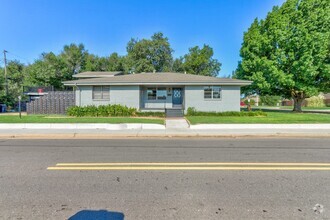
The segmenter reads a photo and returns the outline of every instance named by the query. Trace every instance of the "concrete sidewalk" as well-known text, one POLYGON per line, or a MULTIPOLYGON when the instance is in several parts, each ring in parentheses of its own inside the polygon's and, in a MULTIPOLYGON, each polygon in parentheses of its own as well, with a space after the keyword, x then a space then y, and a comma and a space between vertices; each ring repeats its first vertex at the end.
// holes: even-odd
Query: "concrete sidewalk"
POLYGON ((140 138, 154 138, 177 137, 232 137, 236 138, 243 137, 319 137, 330 138, 330 124, 310 125, 303 124, 295 125, 272 125, 268 124, 264 125, 246 125, 248 124, 241 125, 235 124, 219 125, 206 126, 198 125, 194 125, 189 128, 176 129, 161 127, 163 125, 157 125, 159 129, 155 129, 150 124, 148 128, 141 126, 123 126, 125 129, 115 129, 97 128, 95 124, 94 127, 88 128, 85 125, 84 129, 72 128, 66 128, 62 125, 62 129, 56 128, 47 129, 43 128, 38 129, 34 128, 25 128, 21 129, 17 128, 8 129, 0 128, 0 138, 4 139, 13 138, 19 138, 23 139, 27 138, 36 139, 95 139, 121 138, 125 137, 130 138, 142 137, 140 138))

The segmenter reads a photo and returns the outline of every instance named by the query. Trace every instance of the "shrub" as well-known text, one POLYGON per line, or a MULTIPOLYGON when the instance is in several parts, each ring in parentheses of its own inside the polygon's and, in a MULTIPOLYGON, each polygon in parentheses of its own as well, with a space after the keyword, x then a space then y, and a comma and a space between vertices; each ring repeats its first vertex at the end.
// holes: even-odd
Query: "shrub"
POLYGON ((253 111, 247 112, 243 111, 237 112, 232 111, 224 112, 206 112, 196 111, 196 109, 192 107, 189 107, 187 110, 187 116, 210 116, 229 117, 233 116, 237 117, 256 116, 266 116, 268 115, 264 112, 260 111, 253 111))
MULTIPOLYGON (((250 99, 250 105, 255 105, 255 100, 254 99, 250 99)), ((249 104, 248 100, 246 100, 248 99, 244 100, 244 104, 247 105, 249 104)))
POLYGON ((325 98, 323 94, 321 94, 317 96, 313 96, 311 97, 306 99, 307 103, 307 105, 305 106, 312 107, 324 107, 325 105, 325 98))
POLYGON ((276 106, 280 101, 281 97, 280 96, 276 96, 266 95, 264 96, 260 96, 260 103, 261 101, 262 105, 271 106, 276 106))
POLYGON ((93 117, 99 117, 120 116, 135 116, 137 111, 136 108, 130 108, 126 106, 116 104, 114 105, 104 105, 96 106, 92 105, 83 107, 77 106, 69 107, 67 110, 67 115, 71 116, 80 117, 86 117, 84 116, 93 117))

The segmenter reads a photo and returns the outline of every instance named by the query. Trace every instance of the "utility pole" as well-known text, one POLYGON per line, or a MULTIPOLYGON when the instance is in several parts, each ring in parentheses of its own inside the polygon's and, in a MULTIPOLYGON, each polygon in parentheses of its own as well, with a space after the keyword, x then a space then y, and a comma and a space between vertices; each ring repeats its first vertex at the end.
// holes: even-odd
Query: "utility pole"
POLYGON ((7 51, 5 50, 3 50, 4 58, 4 62, 5 76, 5 86, 6 96, 8 96, 8 80, 7 73, 7 69, 6 65, 7 65, 6 55, 7 51))

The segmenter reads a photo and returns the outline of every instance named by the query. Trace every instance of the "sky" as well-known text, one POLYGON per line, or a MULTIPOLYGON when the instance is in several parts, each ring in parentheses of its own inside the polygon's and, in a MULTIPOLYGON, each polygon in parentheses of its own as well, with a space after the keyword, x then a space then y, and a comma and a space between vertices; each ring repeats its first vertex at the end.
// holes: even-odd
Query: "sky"
MULTIPOLYGON (((163 32, 168 39, 174 51, 173 57, 180 57, 187 53, 189 47, 208 45, 214 49, 214 58, 218 59, 222 64, 220 76, 226 76, 235 70, 240 59, 239 52, 244 34, 256 17, 264 19, 273 6, 282 4, 285 0, 143 0, 28 0, 1 0, 0 21, 0 47, 1 53, 4 49, 8 51, 7 58, 11 60, 17 59, 26 64, 34 62, 44 52, 60 53, 64 45, 72 43, 83 43, 89 52, 100 56, 109 56, 113 51, 125 56, 127 42, 132 38, 149 38, 156 32, 163 32)), ((0 53, 0 65, 3 66, 3 57, 0 53)))

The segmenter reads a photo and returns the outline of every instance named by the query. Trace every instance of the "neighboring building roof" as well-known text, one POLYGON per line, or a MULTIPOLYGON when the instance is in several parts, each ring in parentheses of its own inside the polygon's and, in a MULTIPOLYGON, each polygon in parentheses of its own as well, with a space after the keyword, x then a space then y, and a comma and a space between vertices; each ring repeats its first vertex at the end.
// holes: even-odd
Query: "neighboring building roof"
POLYGON ((179 73, 163 72, 160 73, 142 73, 138 74, 118 75, 114 77, 102 78, 83 79, 63 82, 65 86, 66 85, 120 85, 240 85, 238 86, 251 85, 252 81, 241 80, 226 78, 222 78, 205 76, 188 74, 179 73))
POLYGON ((88 72, 84 72, 73 75, 73 77, 78 78, 94 78, 99 77, 97 78, 102 77, 112 77, 114 76, 123 74, 123 72, 119 71, 108 72, 96 71, 86 71, 88 72))

